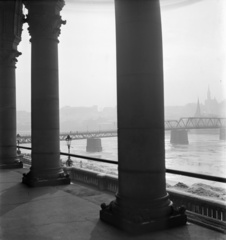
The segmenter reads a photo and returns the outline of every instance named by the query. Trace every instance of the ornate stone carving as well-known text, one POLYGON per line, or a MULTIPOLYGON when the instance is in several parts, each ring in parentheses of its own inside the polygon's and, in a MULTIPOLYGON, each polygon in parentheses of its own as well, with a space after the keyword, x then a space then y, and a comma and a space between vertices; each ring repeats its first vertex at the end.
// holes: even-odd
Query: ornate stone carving
POLYGON ((21 55, 22 53, 16 50, 12 49, 8 49, 2 48, 0 51, 0 65, 15 66, 16 62, 18 61, 17 58, 17 57, 21 55))
POLYGON ((61 16, 57 15, 51 15, 43 14, 37 15, 39 14, 30 16, 28 14, 27 20, 29 27, 28 29, 31 36, 32 37, 31 40, 31 42, 33 38, 51 38, 56 40, 60 34, 60 30, 61 24, 65 24, 67 22, 63 21, 62 22, 61 16))
POLYGON ((30 172, 26 174, 24 172, 23 176, 22 181, 25 185, 26 184, 31 187, 49 186, 53 185, 64 184, 70 184, 70 180, 71 182, 69 175, 64 173, 58 175, 58 176, 47 178, 49 177, 43 178, 39 178, 35 177, 32 171, 32 166, 30 172))
POLYGON ((16 1, 0 1, 0 64, 2 65, 15 66, 16 61, 17 63, 17 57, 22 54, 21 53, 17 51, 17 46, 21 40, 22 27, 23 23, 24 16, 22 13, 22 0, 18 0, 16 1))
POLYGON ((119 199, 117 199, 113 201, 108 205, 102 202, 101 206, 102 212, 113 215, 117 218, 124 219, 129 222, 137 224, 141 224, 147 222, 151 222, 154 220, 160 219, 168 216, 172 216, 180 214, 180 215, 184 215, 185 213, 185 207, 181 207, 177 209, 174 208, 171 201, 169 201, 169 205, 164 207, 165 206, 161 206, 161 212, 157 207, 153 205, 153 207, 133 206, 125 205, 121 206, 121 205, 117 200, 119 199))
POLYGON ((16 0, 18 1, 0 1, 0 28, 0 39, 3 40, 10 40, 16 43, 17 44, 20 42, 21 38, 22 29, 23 21, 24 16, 22 12, 22 1, 20 0, 16 0))
POLYGON ((62 8, 64 4, 63 0, 54 1, 48 0, 44 1, 24 1, 26 7, 28 8, 29 12, 25 21, 29 24, 29 28, 28 29, 31 36, 31 41, 35 39, 48 38, 55 40, 57 40, 59 35, 60 35, 60 28, 62 24, 66 24, 66 21, 63 21, 59 13, 62 8))

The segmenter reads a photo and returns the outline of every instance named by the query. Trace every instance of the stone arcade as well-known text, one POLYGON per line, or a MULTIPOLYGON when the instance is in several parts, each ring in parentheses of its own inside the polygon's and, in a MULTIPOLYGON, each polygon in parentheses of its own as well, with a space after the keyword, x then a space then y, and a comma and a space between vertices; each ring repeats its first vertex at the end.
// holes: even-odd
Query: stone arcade
MULTIPOLYGON (((166 191, 165 174, 164 125, 163 74, 161 23, 159 0, 115 0, 116 18, 117 63, 118 138, 119 170, 119 190, 115 199, 108 205, 103 203, 100 218, 104 221, 129 232, 141 233, 164 228, 182 225, 186 223, 186 216, 183 208, 176 210, 166 191)), ((24 21, 28 22, 31 37, 32 59, 32 165, 29 173, 25 174, 22 181, 29 186, 40 186, 70 183, 70 178, 64 173, 60 163, 59 140, 59 106, 58 83, 58 39, 61 25, 66 23, 61 19, 60 12, 64 4, 64 0, 23 0, 16 0, 12 1, 0 1, 0 39, 1 43, 0 54, 0 131, 0 163, 2 168, 21 166, 16 157, 16 114, 15 91, 15 67, 16 57, 20 55, 17 51, 17 46, 20 40, 22 25, 24 21), (22 13, 22 2, 28 10, 28 16, 24 17, 22 13)))

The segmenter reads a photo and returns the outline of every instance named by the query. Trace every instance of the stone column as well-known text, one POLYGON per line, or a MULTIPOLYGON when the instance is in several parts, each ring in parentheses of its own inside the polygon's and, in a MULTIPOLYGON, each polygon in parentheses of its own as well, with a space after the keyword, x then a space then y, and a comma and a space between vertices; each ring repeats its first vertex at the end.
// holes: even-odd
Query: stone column
POLYGON ((68 176, 64 174, 60 161, 59 123, 59 102, 58 79, 58 37, 60 33, 61 24, 66 22, 61 20, 60 12, 64 5, 64 0, 48 0, 30 1, 26 0, 24 3, 28 11, 27 21, 29 25, 28 31, 29 30, 31 37, 32 56, 31 77, 31 96, 32 106, 31 113, 32 117, 31 122, 32 127, 31 131, 32 135, 32 164, 30 172, 23 177, 23 182, 31 186, 55 185, 60 184, 67 184, 71 182, 68 176))
POLYGON ((23 21, 22 6, 22 0, 16 0, 12 1, 0 1, 0 168, 11 168, 24 167, 17 157, 16 148, 16 97, 15 74, 15 70, 16 66, 17 58, 21 53, 17 51, 17 47, 21 39, 22 25, 23 21))
POLYGON ((164 126, 164 108, 163 75, 162 42, 160 9, 158 0, 115 0, 116 16, 116 34, 117 56, 117 84, 118 118, 118 153, 119 189, 115 200, 108 205, 101 204, 100 219, 122 229, 132 233, 141 233, 164 228, 180 225, 186 223, 186 216, 182 207, 180 210, 175 210, 166 191, 165 174, 164 126))

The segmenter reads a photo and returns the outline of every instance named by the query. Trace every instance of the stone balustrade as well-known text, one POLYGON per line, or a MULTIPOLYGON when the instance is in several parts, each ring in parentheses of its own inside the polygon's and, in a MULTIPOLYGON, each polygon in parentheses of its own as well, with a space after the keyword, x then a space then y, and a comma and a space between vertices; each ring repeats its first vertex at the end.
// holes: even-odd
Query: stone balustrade
MULTIPOLYGON (((226 232, 226 205, 222 201, 209 199, 201 197, 197 195, 191 194, 168 188, 167 188, 170 198, 173 202, 175 207, 184 206, 186 208, 189 221, 197 223, 222 231, 226 232)), ((102 191, 108 191, 115 194, 118 189, 118 180, 117 176, 94 172, 94 171, 72 167, 63 169, 69 174, 72 181, 77 181, 89 184, 96 187, 102 191)))

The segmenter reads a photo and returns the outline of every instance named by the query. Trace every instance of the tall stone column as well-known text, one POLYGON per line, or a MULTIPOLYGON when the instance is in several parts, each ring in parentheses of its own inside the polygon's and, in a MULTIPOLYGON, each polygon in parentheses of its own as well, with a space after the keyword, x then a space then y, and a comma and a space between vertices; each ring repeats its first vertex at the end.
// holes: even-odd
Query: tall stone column
POLYGON ((64 0, 30 0, 23 1, 28 10, 27 21, 29 25, 28 31, 29 30, 31 37, 32 56, 31 75, 31 96, 32 106, 31 113, 32 117, 31 121, 32 145, 32 164, 30 172, 23 177, 23 182, 31 186, 36 186, 64 184, 70 183, 69 176, 64 174, 60 161, 59 123, 59 107, 58 74, 58 37, 60 33, 61 24, 66 22, 61 20, 60 12, 64 5, 64 0))
POLYGON ((175 210, 166 191, 165 174, 164 119, 163 67, 162 50, 161 22, 159 0, 115 0, 116 20, 117 69, 117 89, 118 123, 118 158, 119 164, 118 168, 119 180, 118 192, 115 200, 108 205, 101 204, 100 219, 122 229, 132 233, 141 233, 179 225, 186 223, 186 216, 182 207, 180 210, 175 210))
POLYGON ((18 160, 16 150, 16 97, 15 74, 15 70, 16 66, 17 58, 21 53, 17 52, 17 47, 21 39, 22 25, 23 21, 22 6, 22 0, 10 0, 8 1, 0 1, 0 168, 12 168, 23 167, 23 164, 18 160))

